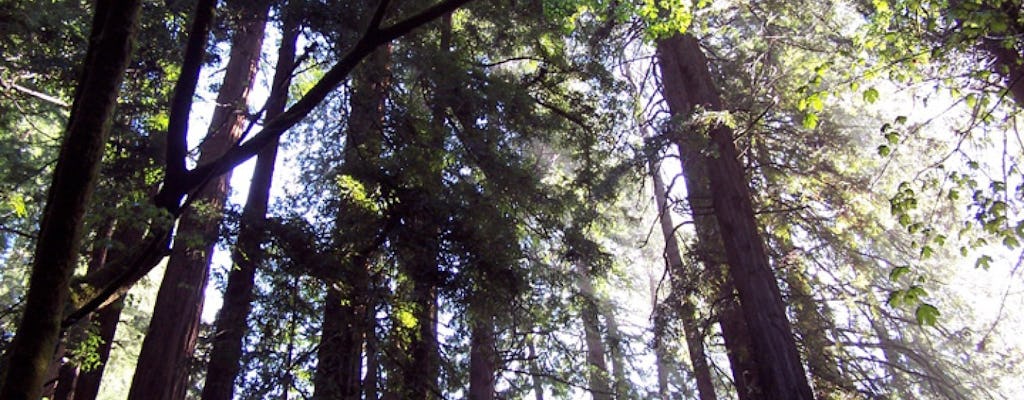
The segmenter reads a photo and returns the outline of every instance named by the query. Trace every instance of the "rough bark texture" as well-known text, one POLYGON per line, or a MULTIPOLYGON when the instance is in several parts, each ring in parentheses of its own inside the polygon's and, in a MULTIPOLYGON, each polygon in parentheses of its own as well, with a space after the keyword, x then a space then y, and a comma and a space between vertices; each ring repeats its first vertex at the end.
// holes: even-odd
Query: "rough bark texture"
MULTIPOLYGON (((256 271, 264 259, 261 247, 264 237, 263 225, 269 202, 269 197, 277 155, 277 143, 271 143, 259 153, 254 170, 247 199, 242 215, 236 247, 232 255, 234 265, 229 274, 224 296, 224 303, 215 323, 216 328, 202 396, 202 400, 229 400, 233 398, 235 381, 239 371, 243 340, 247 330, 247 318, 250 312, 256 271)), ((297 21, 293 18, 286 18, 282 31, 282 39, 278 55, 272 89, 267 102, 265 119, 270 120, 283 112, 288 96, 296 51, 296 42, 299 32, 297 21)))
MULTIPOLYGON (((712 122, 710 126, 695 129, 707 130, 710 140, 709 151, 703 152, 708 168, 707 178, 712 190, 713 208, 718 221, 730 271, 738 292, 745 321, 750 330, 757 333, 752 338, 759 382, 765 396, 771 399, 814 399, 805 375, 779 288, 771 268, 755 218, 747 179, 739 160, 731 129, 723 124, 712 122)), ((698 40, 692 36, 678 34, 658 42, 659 59, 664 85, 664 95, 674 116, 686 117, 698 107, 711 111, 722 111, 723 106, 698 40)), ((693 145, 681 139, 677 144, 682 148, 693 145)))
POLYGON ((0 384, 0 399, 19 400, 34 400, 40 397, 47 368, 60 337, 63 313, 69 297, 71 275, 75 267, 83 228, 83 216, 92 194, 124 71, 128 64, 136 32, 141 2, 137 0, 97 1, 86 60, 47 198, 35 251, 24 313, 19 323, 17 332, 4 357, 6 361, 0 384))
MULTIPOLYGON (((142 347, 129 395, 133 399, 184 399, 188 385, 189 364, 196 342, 212 252, 218 237, 219 219, 229 187, 230 172, 207 183, 197 195, 197 201, 203 204, 203 213, 191 208, 184 214, 179 224, 168 265, 158 293, 153 316, 142 347)), ((228 4, 230 8, 237 11, 241 18, 233 36, 230 56, 207 137, 200 147, 200 165, 206 164, 222 155, 238 141, 248 120, 246 102, 258 64, 267 16, 265 3, 237 0, 228 4)))
MULTIPOLYGON (((676 300, 672 304, 678 306, 692 368, 695 376, 699 398, 703 400, 713 400, 717 398, 714 387, 713 380, 704 347, 703 334, 696 321, 693 302, 689 300, 691 295, 686 288, 687 284, 685 280, 689 274, 685 274, 681 252, 675 232, 675 225, 672 219, 668 205, 666 189, 660 174, 660 168, 656 165, 652 167, 654 194, 659 212, 659 219, 665 243, 665 253, 673 294, 669 297, 676 300)), ((667 379, 659 376, 659 390, 663 391, 662 396, 666 396, 667 379)))

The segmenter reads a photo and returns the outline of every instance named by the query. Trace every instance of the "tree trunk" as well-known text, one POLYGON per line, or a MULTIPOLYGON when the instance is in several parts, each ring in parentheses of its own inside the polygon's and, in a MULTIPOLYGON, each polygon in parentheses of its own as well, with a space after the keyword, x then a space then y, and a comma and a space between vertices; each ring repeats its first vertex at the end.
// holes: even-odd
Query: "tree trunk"
MULTIPOLYGON (((471 334, 470 343, 470 382, 468 400, 493 400, 495 396, 495 384, 498 361, 496 352, 495 329, 495 318, 488 310, 492 307, 488 305, 475 306, 476 312, 470 313, 471 334)), ((487 300, 480 298, 481 294, 476 294, 473 301, 478 304, 487 300)))
MULTIPOLYGON (((718 221, 713 210, 713 196, 708 178, 708 164, 700 150, 707 141, 697 135, 679 135, 677 147, 682 159, 682 173, 687 191, 687 198, 697 237, 697 255, 705 267, 714 297, 708 300, 715 306, 713 311, 722 331, 735 387, 740 400, 753 400, 764 398, 758 379, 757 366, 753 357, 753 346, 750 332, 742 314, 732 278, 727 269, 725 250, 718 221)), ((673 276, 679 277, 675 283, 687 286, 685 270, 678 270, 673 276)), ((683 304, 680 308, 681 315, 693 314, 683 304)), ((674 232, 675 226, 662 227, 674 232)), ((698 329, 694 320, 694 330, 698 329)), ((664 191, 663 181, 661 186, 664 191)))
MULTIPOLYGON (((708 181, 712 189, 713 209, 717 218, 732 277, 738 292, 745 321, 751 332, 758 332, 751 337, 759 382, 764 394, 771 399, 813 399, 813 394, 807 381, 778 285, 772 272, 754 214, 748 183, 729 127, 713 121, 710 126, 700 128, 708 131, 714 155, 701 157, 707 162, 708 181)), ((674 117, 686 117, 698 106, 710 111, 720 111, 724 109, 702 50, 697 39, 692 36, 678 34, 658 42, 659 61, 664 85, 664 96, 674 117)), ((679 148, 692 147, 692 142, 677 138, 679 148)))
MULTIPOLYGON (((340 268, 343 272, 337 281, 329 282, 327 300, 324 305, 324 318, 316 373, 314 377, 314 399, 355 399, 360 397, 363 348, 367 335, 373 335, 371 287, 372 254, 378 252, 381 222, 375 212, 355 200, 344 195, 339 197, 338 214, 335 227, 339 249, 350 249, 357 255, 345 257, 340 268)), ((391 50, 385 46, 369 56, 365 63, 354 71, 343 164, 339 173, 360 183, 368 194, 374 192, 379 185, 379 161, 383 143, 386 101, 391 83, 389 66, 391 50)))
MULTIPOLYGON (((695 375, 699 398, 703 400, 713 400, 717 398, 714 387, 713 380, 704 347, 704 336, 694 317, 695 308, 691 300, 692 294, 686 287, 692 283, 686 282, 686 277, 692 274, 685 274, 684 265, 675 232, 676 227, 672 220, 668 205, 666 189, 660 174, 660 167, 656 164, 652 164, 654 194, 658 209, 660 223, 665 243, 665 256, 667 260, 672 292, 669 298, 674 300, 672 305, 678 307, 679 315, 682 320, 683 328, 691 364, 695 375)), ((666 397, 667 377, 663 378, 659 375, 659 388, 666 397)), ((698 219, 695 215, 695 225, 698 219)))
MULTIPOLYGON (((193 208, 185 212, 179 224, 171 254, 157 298, 151 322, 143 343, 129 395, 131 399, 146 399, 175 400, 185 398, 188 386, 189 364, 196 342, 212 252, 218 238, 219 221, 229 188, 230 172, 207 183, 197 195, 197 199, 205 204, 201 212, 193 208)), ((240 20, 233 36, 230 56, 207 137, 200 147, 201 152, 199 164, 204 165, 224 154, 241 137, 247 121, 246 101, 253 82, 260 55, 267 15, 267 3, 236 0, 229 3, 229 9, 240 13, 240 20)))
POLYGON ((589 272, 581 267, 577 278, 582 300, 581 318, 583 323, 588 371, 589 388, 594 400, 611 400, 613 396, 609 381, 608 370, 605 359, 606 351, 600 332, 599 308, 589 272))
MULTIPOLYGON (((257 268, 262 264, 264 257, 261 246, 265 236, 263 226, 267 211, 277 153, 278 142, 274 141, 260 152, 256 162, 246 204, 243 210, 236 247, 232 255, 234 265, 229 274, 222 308, 219 312, 202 396, 202 400, 229 400, 233 398, 235 381, 239 372, 243 340, 247 331, 247 318, 250 312, 257 268)), ((267 101, 265 120, 271 120, 283 112, 287 101, 296 52, 296 42, 299 32, 298 19, 285 17, 272 90, 267 101)), ((265 14, 267 8, 258 11, 265 14)))
POLYGON ((538 355, 536 349, 534 333, 529 335, 527 346, 528 344, 528 351, 529 365, 531 377, 531 382, 535 400, 544 400, 544 391, 542 378, 542 373, 538 365, 538 355))
POLYGON ((129 61, 136 32, 141 2, 137 0, 106 0, 97 2, 88 51, 82 73, 40 224, 24 312, 15 336, 4 356, 4 367, 0 375, 0 399, 34 400, 40 397, 47 368, 60 337, 62 320, 70 289, 70 279, 75 267, 83 228, 83 217, 94 188, 122 78, 129 61))
POLYGON ((612 363, 611 369, 612 373, 614 398, 628 398, 629 392, 629 382, 626 377, 626 372, 625 357, 622 350, 622 339, 618 324, 613 311, 610 307, 601 307, 600 309, 606 322, 607 332, 606 338, 612 363))
MULTIPOLYGON (((60 366, 55 389, 50 397, 55 400, 73 400, 79 380, 81 369, 77 363, 69 361, 64 363, 63 351, 58 351, 54 361, 60 366)), ((116 223, 112 218, 104 222, 96 231, 92 250, 89 257, 88 272, 93 272, 103 267, 107 258, 116 223)), ((66 341, 73 346, 80 342, 87 337, 88 333, 86 326, 93 322, 90 317, 71 328, 66 341)), ((102 348, 99 351, 101 358, 101 364, 106 361, 102 348)), ((100 342, 102 347, 106 343, 100 342)))

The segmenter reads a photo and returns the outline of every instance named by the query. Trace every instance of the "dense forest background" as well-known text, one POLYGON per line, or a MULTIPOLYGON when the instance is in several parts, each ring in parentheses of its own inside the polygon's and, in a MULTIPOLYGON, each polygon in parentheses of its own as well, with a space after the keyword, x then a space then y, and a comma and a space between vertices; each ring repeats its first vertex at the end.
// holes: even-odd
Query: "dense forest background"
POLYGON ((1024 264, 1024 145, 1018 125, 1024 116, 1024 4, 1015 0, 730 1, 636 0, 165 0, 0 0, 0 399, 563 399, 1022 399, 1024 264))

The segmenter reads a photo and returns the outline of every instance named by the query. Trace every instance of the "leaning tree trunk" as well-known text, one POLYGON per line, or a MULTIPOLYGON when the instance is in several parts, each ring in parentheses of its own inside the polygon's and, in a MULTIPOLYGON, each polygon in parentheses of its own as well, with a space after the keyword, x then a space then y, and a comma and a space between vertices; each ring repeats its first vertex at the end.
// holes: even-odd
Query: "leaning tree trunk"
POLYGON ((96 2, 89 47, 73 105, 40 224, 24 312, 15 336, 4 356, 4 367, 0 375, 0 399, 34 400, 40 397, 46 372, 60 337, 63 313, 69 297, 70 279, 76 265, 83 227, 83 217, 94 189, 122 78, 129 62, 142 2, 135 0, 102 0, 96 2))
MULTIPOLYGON (((133 399, 183 399, 187 393, 189 364, 196 342, 212 252, 218 237, 219 220, 229 188, 230 172, 211 180, 199 192, 195 199, 205 204, 201 213, 194 208, 186 211, 179 224, 171 254, 157 298, 151 322, 143 343, 129 395, 133 399)), ((240 19, 233 36, 230 56, 207 137, 201 146, 200 165, 206 164, 225 153, 242 136, 247 119, 246 101, 254 79, 260 55, 268 8, 267 1, 253 2, 242 0, 229 1, 229 9, 238 12, 240 19)))
MULTIPOLYGON (((673 131, 677 140, 677 147, 682 159, 682 173, 687 191, 687 200, 694 223, 697 239, 697 255, 706 268, 708 281, 712 288, 713 297, 709 302, 716 305, 713 310, 722 331, 735 387, 740 400, 754 400, 763 398, 763 393, 758 380, 757 366, 753 357, 753 347, 750 330, 744 320, 732 277, 727 270, 725 250, 719 224, 714 212, 713 195, 708 178, 708 164, 700 150, 706 142, 702 137, 673 131)), ((684 275, 680 270, 677 275, 682 280, 684 275)), ((683 310, 684 315, 689 312, 683 310)))
MULTIPOLYGON (((720 122, 712 122, 710 126, 697 128, 707 130, 714 156, 701 156, 707 164, 708 182, 711 186, 714 212, 718 222, 732 277, 739 295, 744 318, 750 331, 758 334, 751 335, 760 386, 768 399, 813 399, 778 285, 774 276, 755 217, 749 187, 730 128, 720 122)), ((712 111, 724 110, 705 57, 697 39, 690 35, 677 34, 658 42, 659 61, 664 85, 664 96, 673 115, 684 118, 699 107, 712 111)), ((679 148, 692 147, 692 141, 678 140, 679 148)))
MULTIPOLYGON (((256 273, 264 258, 261 247, 264 237, 263 223, 266 217, 278 146, 276 140, 260 152, 256 162, 246 204, 243 210, 236 247, 232 255, 234 265, 229 274, 224 296, 224 303, 215 323, 215 332, 202 396, 202 400, 229 400, 233 398, 235 381, 239 372, 243 340, 247 331, 247 318, 250 312, 256 273)), ((272 90, 267 101, 265 120, 272 120, 284 111, 287 100, 295 62, 296 46, 299 30, 297 19, 286 15, 284 22, 272 90)))
MULTIPOLYGON (((682 320, 684 334, 692 367, 695 375, 698 392, 700 400, 713 400, 717 398, 714 387, 713 379, 704 346, 704 336, 694 316, 695 308, 691 300, 692 292, 685 287, 693 283, 686 282, 686 277, 693 274, 685 274, 684 265, 675 232, 676 227, 672 220, 668 205, 666 189, 662 179, 659 165, 653 163, 652 168, 654 195, 658 207, 659 219, 665 243, 665 256, 667 261, 672 293, 669 299, 676 299, 671 306, 678 307, 679 316, 682 320)), ((662 387, 667 386, 667 382, 659 384, 660 390, 665 391, 662 387)), ((662 393, 663 397, 668 394, 662 393)))

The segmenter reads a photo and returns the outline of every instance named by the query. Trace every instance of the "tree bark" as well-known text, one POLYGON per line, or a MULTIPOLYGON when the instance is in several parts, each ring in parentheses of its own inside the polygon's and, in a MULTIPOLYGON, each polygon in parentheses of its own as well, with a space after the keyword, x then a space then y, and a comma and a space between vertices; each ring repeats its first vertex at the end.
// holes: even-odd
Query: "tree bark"
POLYGON ((107 0, 97 2, 86 60, 47 198, 35 251, 24 312, 16 334, 4 356, 5 361, 0 384, 0 399, 21 400, 35 400, 40 396, 46 371, 60 338, 62 317, 70 292, 70 279, 75 267, 83 228, 83 217, 93 191, 124 72, 129 62, 138 24, 141 2, 137 0, 107 0))
MULTIPOLYGON (((769 262, 754 214, 749 186, 729 126, 713 121, 707 128, 712 156, 703 156, 708 168, 708 181, 712 190, 713 208, 718 221, 730 271, 738 292, 745 322, 752 332, 758 332, 751 337, 759 382, 764 394, 771 399, 813 399, 813 394, 807 381, 779 288, 769 262)), ((692 36, 678 34, 658 42, 659 61, 664 85, 664 96, 674 117, 685 117, 700 107, 710 111, 720 111, 724 109, 702 50, 697 39, 692 36)), ((680 148, 691 146, 687 141, 677 140, 680 148)))
MULTIPOLYGON (((131 399, 153 399, 172 400, 183 399, 187 393, 189 364, 196 342, 212 252, 218 239, 219 221, 229 188, 230 172, 207 183, 196 197, 206 205, 202 213, 192 208, 184 214, 178 227, 167 268, 158 293, 151 322, 143 343, 129 395, 131 399)), ((238 11, 240 20, 233 36, 230 56, 207 137, 200 147, 200 166, 221 156, 240 139, 247 121, 246 103, 257 69, 266 22, 268 6, 265 1, 255 2, 236 0, 229 3, 229 9, 238 11)))
MULTIPOLYGON (((202 396, 202 400, 231 400, 234 394, 234 383, 239 372, 243 340, 248 329, 247 320, 250 311, 257 268, 262 264, 264 257, 261 246, 265 237, 263 227, 268 207, 278 145, 275 141, 262 150, 258 156, 250 185, 247 201, 243 210, 236 247, 232 255, 234 265, 229 274, 224 296, 224 303, 215 323, 215 332, 202 396)), ((285 15, 272 89, 267 102, 265 119, 270 120, 283 112, 287 101, 296 54, 296 42, 299 32, 298 19, 285 15)), ((265 13, 266 8, 258 11, 265 13)))
MULTIPOLYGON (((668 205, 666 188, 660 174, 660 165, 652 164, 654 194, 659 212, 659 219, 665 243, 665 252, 671 284, 672 293, 669 298, 674 300, 672 305, 678 307, 679 314, 682 321, 684 334, 692 367, 694 372, 699 398, 703 400, 713 400, 717 398, 715 391, 711 372, 704 347, 704 336, 694 317, 694 306, 691 300, 692 290, 687 289, 685 269, 675 232, 676 227, 672 220, 668 205)), ((660 382, 659 386, 663 396, 667 395, 665 387, 668 382, 660 382)), ((659 381, 668 380, 659 376, 659 381)))

